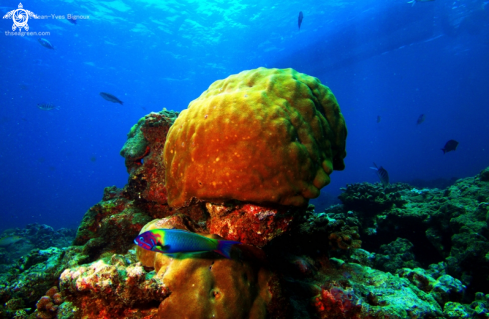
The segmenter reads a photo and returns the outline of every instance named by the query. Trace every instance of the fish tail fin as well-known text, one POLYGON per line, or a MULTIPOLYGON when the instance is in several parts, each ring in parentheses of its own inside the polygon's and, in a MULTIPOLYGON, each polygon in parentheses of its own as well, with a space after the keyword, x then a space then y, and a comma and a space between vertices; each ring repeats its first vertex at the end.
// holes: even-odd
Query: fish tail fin
POLYGON ((444 148, 440 150, 444 151, 443 152, 444 155, 446 152, 446 150, 444 148))
POLYGON ((241 244, 241 242, 235 241, 219 240, 218 243, 216 251, 215 249, 214 251, 220 254, 229 259, 230 259, 230 252, 233 245, 237 244, 241 244))

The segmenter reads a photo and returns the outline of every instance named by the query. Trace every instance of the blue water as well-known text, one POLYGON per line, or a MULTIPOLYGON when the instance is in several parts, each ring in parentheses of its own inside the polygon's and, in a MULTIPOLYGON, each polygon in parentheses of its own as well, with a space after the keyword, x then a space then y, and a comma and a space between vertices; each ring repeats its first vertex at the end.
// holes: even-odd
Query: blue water
MULTIPOLYGON (((347 183, 377 182, 378 178, 370 167, 374 161, 389 171, 391 182, 472 176, 489 165, 489 7, 487 1, 446 1, 420 2, 412 6, 404 0, 310 1, 133 1, 121 0, 102 2, 80 1, 23 1, 24 8, 38 15, 81 15, 90 17, 72 24, 66 19, 29 19, 30 32, 51 32, 43 37, 57 48, 51 51, 37 43, 38 36, 8 36, 0 33, 0 176, 1 230, 37 222, 57 227, 75 227, 87 209, 101 199, 104 186, 124 186, 128 177, 120 150, 132 125, 145 114, 163 109, 182 110, 214 81, 243 70, 259 67, 290 67, 318 78, 332 89, 338 99, 348 127, 346 170, 333 173, 331 184, 322 190, 322 196, 336 197, 347 183), (444 155, 441 149, 450 138, 460 142, 457 150, 444 155), (125 105, 110 103, 99 96, 101 91, 115 94, 125 105), (35 107, 42 102, 58 104, 60 110, 44 111, 35 107), (300 31, 297 22, 299 10, 305 14, 300 31), (417 126, 416 122, 420 114, 426 114, 425 122, 417 126)), ((2 15, 17 8, 18 2, 1 0, 0 5, 2 15)), ((11 31, 13 19, 1 19, 1 31, 11 31)))

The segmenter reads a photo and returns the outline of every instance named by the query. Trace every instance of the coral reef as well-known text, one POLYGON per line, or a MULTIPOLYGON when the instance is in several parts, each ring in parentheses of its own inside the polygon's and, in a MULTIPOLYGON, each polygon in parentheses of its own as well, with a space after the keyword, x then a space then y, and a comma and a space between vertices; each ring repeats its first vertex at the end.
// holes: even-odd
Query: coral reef
POLYGON ((80 247, 71 246, 73 247, 61 248, 52 247, 45 250, 36 249, 32 250, 29 254, 25 255, 5 273, 2 274, 0 281, 0 302, 9 304, 6 310, 6 318, 19 311, 23 311, 34 308, 37 301, 42 296, 53 286, 58 285, 60 275, 64 269, 78 264, 87 258, 81 252, 80 247), (22 303, 15 301, 22 300, 22 303))
POLYGON ((328 184, 333 169, 342 170, 344 166, 346 131, 345 123, 333 93, 317 79, 290 69, 273 69, 259 68, 239 73, 215 82, 183 111, 170 129, 164 150, 165 182, 170 206, 176 207, 187 206, 194 199, 218 203, 234 200, 259 204, 275 203, 283 205, 305 206, 310 198, 318 197, 321 188, 328 184))
POLYGON ((53 285, 53 287, 49 289, 43 297, 40 298, 36 304, 36 310, 33 314, 38 318, 54 318, 57 314, 59 307, 59 305, 63 302, 63 298, 59 292, 57 287, 53 285))
MULTIPOLYGON (((445 262, 447 273, 461 280, 467 287, 468 296, 472 296, 478 291, 488 293, 489 281, 487 275, 489 268, 487 262, 489 250, 488 210, 489 190, 488 169, 484 169, 479 175, 458 180, 451 186, 444 190, 434 189, 417 189, 405 184, 395 184, 384 190, 377 186, 364 183, 347 186, 340 198, 345 203, 339 210, 346 214, 348 209, 360 222, 359 233, 362 234, 362 246, 369 251, 379 251, 381 245, 395 240, 400 237, 412 243, 409 254, 396 257, 405 260, 389 268, 390 272, 416 255, 417 264, 425 268, 434 263, 445 262)), ((336 210, 326 211, 328 215, 338 214, 338 207, 336 210)), ((383 255, 393 258, 393 254, 384 252, 383 255)), ((408 263, 403 266, 415 267, 417 265, 408 263)))
MULTIPOLYGON (((316 80, 291 70, 257 69, 216 82, 175 121, 177 113, 165 110, 145 116, 132 128, 122 150, 129 176, 128 184, 122 189, 107 186, 101 201, 87 211, 73 241, 74 246, 66 247, 74 234, 68 230, 53 231, 49 226, 34 224, 23 230, 10 230, 4 233, 0 253, 0 259, 8 264, 0 264, 0 318, 217 318, 383 318, 489 318, 489 239, 489 167, 474 177, 459 180, 446 189, 417 189, 405 184, 394 184, 387 187, 365 183, 348 185, 340 197, 343 204, 330 207, 323 212, 316 212, 314 206, 305 203, 328 182, 331 170, 343 168, 345 127, 335 100, 330 91, 316 80), (180 178, 183 184, 168 184, 164 153, 173 149, 165 146, 167 133, 175 151, 169 167, 172 172, 168 177, 176 178, 183 172, 175 162, 180 154, 186 158, 210 145, 209 153, 221 153, 220 146, 230 144, 218 132, 275 140, 267 135, 273 125, 286 144, 274 143, 269 151, 280 153, 280 148, 301 148, 293 162, 304 169, 304 179, 295 179, 276 187, 271 184, 281 180, 268 177, 269 173, 295 177, 297 171, 289 172, 280 163, 270 172, 259 169, 255 172, 252 164, 242 164, 258 193, 261 184, 274 190, 263 192, 270 200, 236 196, 230 193, 207 195, 199 192, 198 179, 194 180, 195 194, 186 185, 198 176, 180 178), (159 228, 183 229, 213 238, 236 240, 244 243, 233 246, 229 260, 214 252, 162 254, 134 247, 134 238, 141 232, 159 228), (234 110, 238 106, 249 111, 245 117, 267 126, 251 125, 240 131, 232 129, 241 119, 234 110), (218 118, 215 126, 208 129, 215 137, 204 135, 207 125, 218 118), (23 256, 16 261, 10 255, 18 247, 23 256), (180 202, 191 205, 179 208, 168 205, 173 199, 178 207, 180 202), (284 191, 290 184, 294 184, 292 194, 284 191), (266 107, 257 109, 255 103, 263 101, 266 107), (221 112, 219 116, 212 112, 215 105, 221 112), (307 118, 313 125, 300 123, 307 118)), ((227 161, 232 157, 222 157, 215 166, 216 158, 205 158, 205 187, 212 191, 209 180, 225 184, 220 178, 236 169, 227 161)), ((251 161, 269 165, 258 153, 251 161)))
POLYGON ((23 228, 8 229, 2 232, 0 236, 3 239, 18 238, 17 240, 13 240, 11 245, 5 245, 0 247, 0 268, 9 268, 3 265, 13 264, 22 256, 28 253, 33 249, 39 249, 43 250, 52 247, 56 247, 60 248, 67 247, 71 245, 75 236, 76 231, 73 229, 63 228, 55 230, 50 226, 44 224, 32 223, 23 228))
POLYGON ((234 240, 260 247, 264 247, 267 243, 291 229, 293 222, 293 216, 301 212, 304 212, 305 208, 279 206, 269 207, 250 204, 235 204, 229 203, 225 205, 219 205, 210 203, 206 203, 206 207, 210 217, 207 222, 207 227, 210 232, 220 236, 229 240, 234 240))
POLYGON ((285 285, 292 292, 291 300, 297 300, 296 304, 305 304, 304 297, 309 295, 309 311, 301 311, 308 314, 299 317, 304 318, 383 318, 442 318, 442 308, 431 296, 411 285, 405 279, 364 266, 345 262, 338 259, 316 258, 318 265, 318 271, 311 277, 300 281, 296 279, 288 281, 285 285))
POLYGON ((178 113, 164 110, 158 113, 151 113, 140 119, 137 124, 133 126, 128 134, 128 139, 119 153, 124 157, 127 170, 130 175, 129 183, 127 190, 130 194, 132 198, 143 198, 147 201, 162 205, 167 204, 167 192, 165 186, 165 167, 161 157, 166 140, 168 131, 178 115, 178 113))
POLYGON ((407 202, 401 197, 400 190, 411 189, 412 187, 406 184, 396 183, 398 184, 391 184, 384 188, 380 182, 373 185, 368 183, 348 184, 346 188, 342 188, 343 192, 339 197, 347 210, 351 210, 373 214, 380 212, 393 207, 394 205, 397 207, 401 207, 407 202))
POLYGON ((146 212, 135 206, 133 201, 125 198, 122 191, 107 187, 104 191, 104 199, 100 202, 92 207, 86 212, 78 229, 74 243, 76 245, 83 245, 83 252, 93 260, 97 258, 106 252, 125 253, 132 245, 132 241, 144 224, 152 219, 146 212))
POLYGON ((426 271, 420 268, 411 269, 407 268, 403 268, 398 271, 399 277, 406 278, 415 286, 421 290, 431 295, 439 304, 442 308, 447 302, 458 302, 462 301, 466 287, 458 280, 448 275, 443 275, 435 279, 426 271))
POLYGON ((375 256, 375 264, 376 268, 384 271, 388 271, 392 273, 396 273, 398 269, 407 268, 415 268, 420 266, 418 262, 415 261, 415 256, 412 250, 414 245, 406 239, 402 238, 397 238, 396 240, 388 244, 381 245, 379 251, 375 256))
MULTIPOLYGON (((140 318, 147 316, 154 318, 174 318, 178 317, 199 318, 266 318, 268 314, 275 318, 280 318, 287 309, 287 303, 280 307, 274 305, 279 302, 280 290, 277 277, 268 270, 264 253, 257 248, 247 246, 232 250, 233 259, 227 259, 213 252, 194 254, 179 254, 173 257, 144 250, 138 246, 137 253, 129 251, 127 255, 106 257, 87 265, 67 269, 60 275, 60 289, 66 300, 71 306, 77 317, 91 317, 96 315, 106 318, 140 318), (141 263, 132 262, 137 255, 141 263)), ((163 227, 190 230, 197 228, 185 215, 176 215, 168 218, 152 221, 140 231, 163 227)))
POLYGON ((159 301, 168 296, 169 291, 154 273, 149 273, 138 263, 134 263, 134 251, 124 255, 114 255, 105 257, 87 265, 80 266, 67 269, 60 275, 60 289, 66 301, 60 307, 67 303, 64 307, 70 308, 76 317, 101 318, 139 318, 156 315, 159 301))

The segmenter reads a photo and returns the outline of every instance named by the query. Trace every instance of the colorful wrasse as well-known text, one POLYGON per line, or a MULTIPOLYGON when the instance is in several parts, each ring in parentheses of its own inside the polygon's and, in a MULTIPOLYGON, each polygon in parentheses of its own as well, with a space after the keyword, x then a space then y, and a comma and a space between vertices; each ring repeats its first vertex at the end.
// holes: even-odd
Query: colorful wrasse
POLYGON ((214 239, 205 237, 188 231, 176 229, 153 229, 138 235, 134 242, 139 246, 147 250, 168 254, 177 253, 184 253, 214 251, 230 259, 230 251, 232 246, 236 244, 241 244, 240 242, 214 239))

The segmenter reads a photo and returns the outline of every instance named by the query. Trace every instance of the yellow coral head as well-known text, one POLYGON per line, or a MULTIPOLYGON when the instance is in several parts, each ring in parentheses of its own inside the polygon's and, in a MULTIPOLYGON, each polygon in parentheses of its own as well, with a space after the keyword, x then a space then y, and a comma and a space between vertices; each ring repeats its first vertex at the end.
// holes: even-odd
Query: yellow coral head
POLYGON ((186 206, 192 199, 219 202, 234 200, 258 203, 273 203, 299 206, 306 205, 309 199, 319 196, 321 188, 329 183, 331 171, 344 169, 345 145, 347 133, 345 122, 333 93, 316 78, 298 72, 292 69, 273 69, 260 68, 239 73, 215 82, 183 111, 169 130, 164 150, 165 178, 169 204, 174 207, 186 206))

